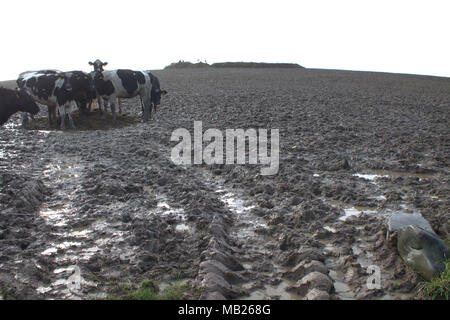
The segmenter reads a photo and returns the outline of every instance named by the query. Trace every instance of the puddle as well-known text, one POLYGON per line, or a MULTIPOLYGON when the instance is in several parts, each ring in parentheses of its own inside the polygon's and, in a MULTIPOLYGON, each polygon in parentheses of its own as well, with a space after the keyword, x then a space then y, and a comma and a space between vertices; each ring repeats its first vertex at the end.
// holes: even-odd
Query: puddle
POLYGON ((378 178, 383 177, 383 176, 375 174, 354 174, 352 175, 366 180, 370 180, 372 181, 376 179, 374 178, 378 178))
POLYGON ((78 247, 82 245, 82 243, 81 242, 77 242, 65 241, 55 246, 59 249, 67 249, 71 247, 78 247))
POLYGON ((58 250, 56 249, 58 248, 52 247, 47 249, 44 251, 40 253, 43 255, 47 255, 47 256, 57 253, 58 250))
POLYGON ((243 300, 272 300, 276 299, 283 300, 302 300, 301 296, 291 292, 285 290, 290 286, 294 286, 295 282, 289 280, 283 279, 279 284, 275 285, 267 285, 261 289, 257 289, 253 291, 247 296, 240 298, 243 300))
POLYGON ((158 210, 159 208, 159 213, 163 215, 174 215, 181 219, 183 221, 187 220, 186 219, 186 215, 184 213, 184 209, 182 208, 174 208, 168 204, 167 199, 163 196, 159 196, 159 199, 157 205, 158 210))
POLYGON ((403 172, 397 171, 379 170, 368 170, 363 173, 352 174, 354 176, 368 180, 372 181, 378 178, 387 177, 391 178, 406 177, 413 177, 421 179, 426 179, 431 177, 435 174, 433 173, 425 173, 403 172))
POLYGON ((157 207, 157 211, 153 214, 159 214, 165 216, 171 215, 175 217, 179 221, 175 225, 175 231, 180 232, 192 232, 192 228, 190 226, 187 222, 187 216, 184 212, 184 208, 174 208, 168 204, 167 197, 159 195, 157 196, 158 200, 157 207))
POLYGON ((335 295, 341 300, 354 300, 356 299, 354 294, 350 286, 344 282, 344 276, 341 272, 337 272, 334 270, 330 270, 328 274, 333 281, 334 288, 335 290, 335 295))
MULTIPOLYGON (((226 204, 229 208, 238 214, 243 214, 243 213, 252 209, 256 207, 254 205, 250 205, 250 206, 245 205, 245 201, 239 198, 232 192, 226 192, 226 193, 221 196, 220 195, 220 200, 226 204)), ((224 192, 223 188, 220 192, 224 192)), ((218 192, 220 191, 215 191, 218 192)))
POLYGON ((44 204, 39 211, 38 214, 47 221, 47 222, 56 227, 60 227, 68 225, 67 224, 67 220, 65 216, 70 211, 67 207, 63 205, 59 206, 53 206, 54 210, 48 207, 44 204))
POLYGON ((175 230, 179 232, 186 232, 190 230, 190 227, 186 224, 183 223, 176 225, 175 230))
POLYGON ((340 217, 339 218, 340 221, 347 221, 345 220, 352 216, 358 216, 362 214, 362 213, 367 214, 377 213, 376 212, 376 210, 372 208, 368 207, 364 207, 355 206, 348 208, 344 208, 344 215, 340 217))

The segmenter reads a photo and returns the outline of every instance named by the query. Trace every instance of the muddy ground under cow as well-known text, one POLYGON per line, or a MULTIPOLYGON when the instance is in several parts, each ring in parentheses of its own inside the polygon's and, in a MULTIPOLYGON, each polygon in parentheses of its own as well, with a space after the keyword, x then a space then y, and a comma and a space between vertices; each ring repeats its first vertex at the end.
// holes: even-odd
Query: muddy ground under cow
MULTIPOLYGON (((232 69, 154 71, 168 93, 150 123, 135 121, 141 112, 139 99, 124 100, 124 117, 130 122, 118 121, 117 127, 109 117, 96 128, 83 125, 84 117, 74 119, 78 129, 64 131, 40 127, 20 128, 20 115, 16 115, 0 131, 0 296, 4 299, 95 299, 127 297, 149 279, 156 292, 181 282, 185 299, 422 299, 417 292, 418 276, 401 261, 394 242, 386 239, 386 217, 395 212, 422 214, 441 238, 449 238, 449 154, 450 79, 407 75, 324 70, 232 69), (177 143, 170 140, 173 130, 186 127, 193 135, 194 121, 202 121, 203 129, 280 129, 280 161, 278 174, 262 176, 259 165, 175 165, 171 160, 171 150, 177 143), (381 272, 379 287, 368 286, 368 268, 376 266, 381 272)), ((46 118, 45 107, 36 118, 46 118)))

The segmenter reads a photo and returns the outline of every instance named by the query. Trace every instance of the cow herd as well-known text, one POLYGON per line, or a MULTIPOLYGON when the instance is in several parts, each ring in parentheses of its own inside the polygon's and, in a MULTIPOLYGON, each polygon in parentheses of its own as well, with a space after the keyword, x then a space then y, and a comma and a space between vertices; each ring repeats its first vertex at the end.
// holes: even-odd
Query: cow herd
MULTIPOLYGON (((73 111, 78 109, 81 114, 90 112, 93 101, 97 100, 100 111, 106 115, 109 106, 114 120, 116 120, 116 99, 118 102, 120 114, 122 110, 120 99, 139 96, 141 101, 144 123, 151 118, 152 107, 156 112, 156 106, 160 104, 161 98, 167 91, 161 90, 158 78, 148 71, 136 71, 127 69, 107 70, 102 69, 108 63, 97 60, 88 63, 94 67, 94 72, 73 71, 65 72, 57 70, 44 70, 23 72, 18 76, 16 90, 1 89, 0 94, 0 126, 14 113, 20 111, 36 114, 39 110, 36 102, 47 106, 49 126, 55 125, 57 118, 57 110, 60 117, 60 128, 65 130, 65 119, 67 114, 70 127, 75 128, 72 116, 73 111)), ((25 121, 29 117, 25 115, 25 121)))

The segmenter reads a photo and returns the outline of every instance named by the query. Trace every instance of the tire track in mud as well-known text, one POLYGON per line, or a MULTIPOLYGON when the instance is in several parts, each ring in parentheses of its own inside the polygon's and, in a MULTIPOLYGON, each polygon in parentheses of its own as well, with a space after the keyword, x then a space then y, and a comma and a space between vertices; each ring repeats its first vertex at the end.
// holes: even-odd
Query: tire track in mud
POLYGON ((83 193, 82 187, 84 171, 90 166, 78 156, 72 156, 58 155, 46 168, 43 173, 45 182, 54 188, 53 194, 43 205, 38 213, 46 222, 50 232, 48 237, 49 243, 44 243, 45 249, 40 254, 47 258, 47 264, 51 266, 54 277, 49 285, 36 288, 39 293, 60 298, 71 299, 84 298, 88 295, 92 298, 98 298, 105 297, 107 293, 96 290, 97 284, 83 276, 87 272, 81 272, 80 266, 86 267, 92 271, 100 271, 100 266, 97 261, 99 256, 106 254, 117 256, 122 261, 131 261, 135 258, 133 254, 134 248, 125 245, 124 239, 128 234, 121 229, 119 224, 108 223, 107 218, 87 218, 77 205, 78 196, 83 193))
MULTIPOLYGON (((110 286, 104 283, 138 283, 144 279, 147 271, 160 279, 161 273, 157 270, 165 268, 167 257, 158 257, 158 253, 167 245, 167 249, 178 241, 169 236, 174 233, 177 239, 188 229, 181 209, 172 208, 166 195, 150 185, 141 184, 142 176, 148 173, 144 161, 129 160, 130 167, 119 165, 126 153, 122 152, 114 154, 108 153, 112 146, 102 146, 103 139, 85 149, 81 149, 78 155, 66 155, 66 147, 57 143, 52 161, 44 172, 44 182, 53 187, 53 192, 39 212, 40 216, 45 219, 49 236, 41 240, 42 249, 40 255, 48 269, 50 282, 37 288, 37 292, 47 297, 71 299, 88 298, 105 298, 109 293, 110 286), (102 151, 92 152, 99 144, 102 151), (158 262, 161 258, 160 268, 158 262), (142 163, 143 167, 138 169, 142 163)), ((73 136, 74 140, 92 139, 93 134, 73 136)), ((110 132, 114 139, 119 140, 124 137, 120 131, 110 132)), ((130 129, 133 133, 129 139, 132 140, 134 135, 141 133, 140 129, 130 129)), ((146 154, 144 145, 138 152, 146 154)), ((162 146, 158 145, 148 149, 155 150, 162 146)), ((169 248, 167 255, 175 254, 169 248)))
POLYGON ((301 299, 294 293, 286 290, 293 282, 281 277, 287 269, 276 263, 275 257, 278 252, 276 241, 269 236, 268 226, 264 219, 258 216, 252 211, 256 206, 240 198, 239 191, 226 187, 224 179, 216 177, 207 169, 203 168, 201 174, 206 184, 212 188, 231 215, 231 221, 225 221, 219 216, 215 216, 209 227, 212 237, 207 248, 202 254, 203 260, 200 265, 199 278, 202 289, 202 299, 301 299))

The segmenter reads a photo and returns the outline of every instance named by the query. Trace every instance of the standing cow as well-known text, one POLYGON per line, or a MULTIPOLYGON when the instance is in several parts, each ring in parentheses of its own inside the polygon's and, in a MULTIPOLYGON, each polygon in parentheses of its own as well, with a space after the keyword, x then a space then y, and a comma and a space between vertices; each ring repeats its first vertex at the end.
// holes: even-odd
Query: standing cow
POLYGON ((102 71, 98 70, 94 71, 94 83, 98 96, 104 100, 104 111, 109 104, 114 120, 116 119, 115 110, 115 98, 131 98, 139 95, 143 104, 143 118, 144 122, 147 122, 151 116, 151 97, 152 83, 149 74, 144 71, 137 71, 126 69, 117 69, 119 70, 102 71))
POLYGON ((95 96, 95 91, 93 81, 89 74, 79 71, 62 72, 57 70, 42 70, 38 71, 29 71, 21 73, 17 81, 18 87, 24 89, 38 102, 48 106, 49 127, 56 121, 56 109, 58 109, 61 119, 61 129, 65 129, 65 115, 67 114, 69 118, 69 123, 72 128, 75 128, 72 116, 73 111, 77 105, 80 111, 86 110, 86 106, 95 96))
POLYGON ((51 126, 52 122, 56 120, 56 111, 57 107, 61 117, 61 129, 65 129, 65 123, 64 118, 67 113, 69 117, 70 125, 74 127, 72 116, 72 113, 75 103, 73 99, 72 88, 68 79, 64 73, 56 70, 41 70, 39 71, 29 71, 21 73, 17 81, 18 87, 27 91, 33 98, 37 102, 48 106, 48 111, 49 125, 51 126))
MULTIPOLYGON (((108 64, 108 62, 102 62, 101 60, 97 59, 93 62, 89 61, 89 63, 88 64, 94 67, 94 71, 90 73, 91 77, 94 78, 96 72, 103 72, 105 68, 102 68, 108 64)), ((99 110, 103 113, 102 107, 103 103, 104 105, 102 97, 98 96, 97 97, 97 102, 99 110)), ((121 100, 117 97, 117 101, 119 108, 119 114, 122 114, 122 105, 121 100)), ((91 103, 89 106, 89 111, 91 108, 91 103)), ((104 106, 104 111, 106 111, 106 109, 104 106)))
POLYGON ((1 87, 0 88, 0 126, 7 122, 8 119, 15 113, 20 111, 30 113, 34 115, 38 113, 40 109, 34 101, 32 97, 27 94, 24 90, 13 90, 1 87))

